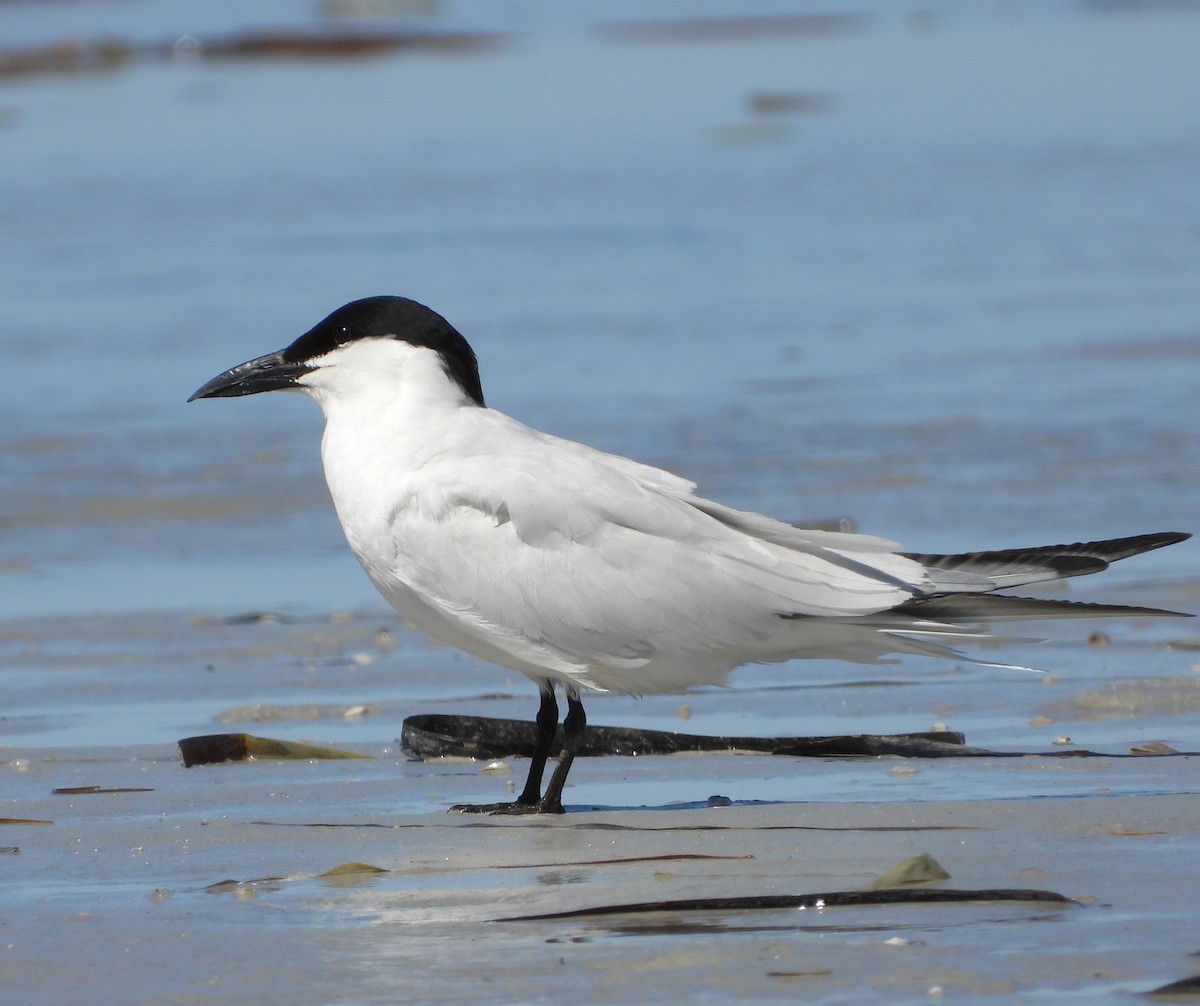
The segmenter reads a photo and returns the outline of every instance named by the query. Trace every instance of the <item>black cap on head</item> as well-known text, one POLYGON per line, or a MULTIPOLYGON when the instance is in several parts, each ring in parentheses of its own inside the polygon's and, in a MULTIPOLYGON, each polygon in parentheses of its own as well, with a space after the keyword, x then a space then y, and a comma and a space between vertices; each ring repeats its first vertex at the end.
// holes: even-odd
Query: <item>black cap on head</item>
POLYGON ((463 336, 436 312, 410 299, 396 296, 377 296, 351 302, 338 309, 288 346, 280 355, 289 363, 302 364, 317 358, 338 347, 362 338, 393 338, 415 346, 432 349, 440 355, 447 373, 478 406, 485 406, 475 354, 463 336))

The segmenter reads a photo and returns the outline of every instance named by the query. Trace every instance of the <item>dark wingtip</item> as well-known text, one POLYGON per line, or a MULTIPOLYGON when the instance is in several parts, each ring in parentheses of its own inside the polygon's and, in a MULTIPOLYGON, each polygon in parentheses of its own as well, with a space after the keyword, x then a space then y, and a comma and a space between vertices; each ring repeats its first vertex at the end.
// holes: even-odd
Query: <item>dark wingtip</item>
POLYGON ((891 610, 919 617, 939 619, 954 624, 1016 620, 1038 620, 1085 617, 1159 617, 1186 618, 1195 617, 1192 613, 1144 606, 1111 604, 1057 599, 1032 598, 1006 594, 989 593, 985 594, 958 594, 907 602, 891 610))
POLYGON ((1097 556, 1111 562, 1188 540, 1192 535, 1187 532, 1158 532, 1101 541, 1080 543, 1064 547, 1069 550, 1078 550, 1078 554, 1097 556))
POLYGON ((1152 547, 1160 547, 1185 541, 1193 537, 1193 534, 1189 532, 1163 532, 1148 537, 1161 539, 1160 543, 1152 547))

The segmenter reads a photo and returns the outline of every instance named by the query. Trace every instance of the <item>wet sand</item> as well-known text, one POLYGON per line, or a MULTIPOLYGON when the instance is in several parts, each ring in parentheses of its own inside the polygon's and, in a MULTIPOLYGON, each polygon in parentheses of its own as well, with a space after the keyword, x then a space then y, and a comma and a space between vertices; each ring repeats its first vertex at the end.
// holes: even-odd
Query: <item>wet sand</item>
MULTIPOLYGON (((661 1002, 665 986, 678 1002, 729 996, 748 1003, 813 995, 832 1003, 887 995, 890 1002, 925 1001, 940 992, 971 1003, 1014 994, 1022 1000, 1124 1001, 1195 970, 1193 864, 1199 854, 1194 761, 1160 758, 1035 766, 1038 772, 1071 772, 1080 791, 1069 798, 760 804, 716 808, 580 809, 554 819, 465 818, 440 807, 457 774, 477 774, 478 766, 399 767, 396 761, 238 764, 184 771, 167 748, 10 751, 5 810, 54 823, 0 827, 6 854, 4 982, 13 1002, 458 1002, 481 997, 490 1002, 661 1002), (925 852, 952 875, 942 888, 1045 888, 1077 900, 1068 906, 1001 902, 654 914, 523 922, 496 921, 522 915, 653 900, 857 890, 899 862, 925 852), (397 815, 386 810, 400 788, 428 795, 430 811, 397 815), (50 789, 92 784, 151 792, 52 796, 50 789), (383 870, 321 877, 348 862, 383 870), (1157 793, 1119 797, 1112 790, 1147 785, 1157 793)), ((692 768, 736 796, 738 774, 770 758, 652 759, 659 778, 692 768)), ((582 762, 577 771, 591 780, 623 776, 622 759, 582 762)), ((822 768, 777 758, 774 773, 820 774, 822 768)))

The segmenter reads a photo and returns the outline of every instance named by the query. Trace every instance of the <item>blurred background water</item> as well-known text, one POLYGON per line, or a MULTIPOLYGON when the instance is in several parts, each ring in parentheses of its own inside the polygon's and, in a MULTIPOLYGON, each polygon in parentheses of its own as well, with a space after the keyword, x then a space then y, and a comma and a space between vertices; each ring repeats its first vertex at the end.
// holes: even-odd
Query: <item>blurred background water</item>
MULTIPOLYGON (((155 687, 135 685, 146 701, 166 701, 165 640, 128 615, 367 612, 400 632, 401 652, 441 676, 457 660, 402 634, 345 547, 319 471, 319 411, 291 395, 184 405, 192 390, 227 366, 283 346, 345 300, 381 293, 407 294, 445 314, 478 350, 488 402, 532 425, 674 470, 720 501, 800 522, 844 517, 920 551, 997 547, 1198 527, 1200 399, 1200 7, 1186 3, 1027 0, 973 5, 944 2, 551 4, 370 0, 175 3, 80 1, 0 4, 0 234, 3 376, 0 404, 0 607, 10 679, 42 713, 68 694, 45 677, 58 637, 86 681, 103 676, 95 614, 128 633, 120 648, 157 668, 155 687)), ((1148 555, 1106 583, 1195 581, 1196 544, 1148 555)), ((93 733, 47 733, 57 744, 98 737, 93 733)), ((143 740, 184 728, 169 716, 143 740)))

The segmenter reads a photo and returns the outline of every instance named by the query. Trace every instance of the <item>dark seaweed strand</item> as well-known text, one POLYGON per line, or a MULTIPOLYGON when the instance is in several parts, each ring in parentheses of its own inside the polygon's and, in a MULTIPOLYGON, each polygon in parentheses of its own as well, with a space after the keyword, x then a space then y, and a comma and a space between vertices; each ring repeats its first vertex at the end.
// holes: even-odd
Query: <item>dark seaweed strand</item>
POLYGON ((828 908, 868 905, 949 903, 1003 901, 1037 902, 1060 904, 1077 904, 1072 899, 1055 892, 1033 889, 1000 889, 966 890, 919 888, 910 889, 890 888, 878 890, 850 891, 795 895, 777 895, 692 899, 599 906, 563 912, 526 915, 495 920, 511 922, 593 917, 620 914, 642 914, 656 912, 718 912, 751 910, 828 908))

